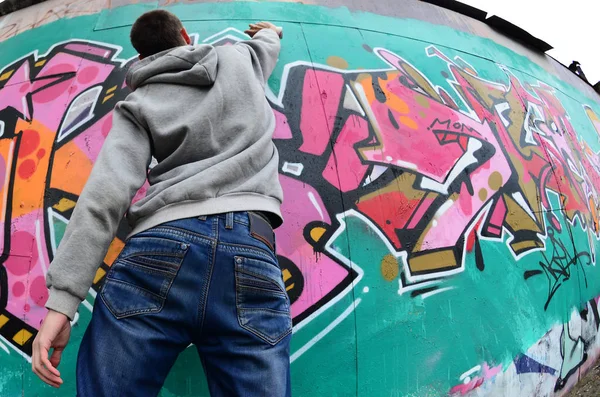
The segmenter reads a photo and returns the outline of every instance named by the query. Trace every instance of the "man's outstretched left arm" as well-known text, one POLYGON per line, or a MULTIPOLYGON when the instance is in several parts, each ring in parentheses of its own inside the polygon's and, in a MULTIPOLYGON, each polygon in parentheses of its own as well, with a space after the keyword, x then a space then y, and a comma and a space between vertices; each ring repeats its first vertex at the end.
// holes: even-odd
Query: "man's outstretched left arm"
POLYGON ((49 363, 47 358, 50 348, 61 349, 66 345, 64 330, 69 319, 73 320, 78 307, 87 294, 92 284, 97 270, 104 258, 120 223, 129 207, 134 196, 146 180, 148 167, 151 160, 151 146, 147 129, 142 123, 134 93, 124 101, 117 104, 113 116, 113 126, 103 146, 87 182, 79 198, 63 238, 46 275, 49 297, 46 306, 49 312, 34 342, 32 362, 33 371, 47 383, 56 386, 60 384, 48 367, 58 372, 55 368, 60 360, 60 351, 57 359, 53 353, 49 363))

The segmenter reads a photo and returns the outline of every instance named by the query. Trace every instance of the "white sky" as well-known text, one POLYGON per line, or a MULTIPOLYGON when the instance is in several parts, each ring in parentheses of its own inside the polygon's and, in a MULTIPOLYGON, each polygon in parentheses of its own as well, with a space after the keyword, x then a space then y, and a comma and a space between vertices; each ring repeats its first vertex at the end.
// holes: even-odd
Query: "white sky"
POLYGON ((594 84, 600 80, 600 1, 596 0, 459 0, 462 2, 488 12, 488 16, 496 15, 520 27, 554 47, 548 54, 567 66, 574 60, 580 61, 581 67, 590 83, 594 84))

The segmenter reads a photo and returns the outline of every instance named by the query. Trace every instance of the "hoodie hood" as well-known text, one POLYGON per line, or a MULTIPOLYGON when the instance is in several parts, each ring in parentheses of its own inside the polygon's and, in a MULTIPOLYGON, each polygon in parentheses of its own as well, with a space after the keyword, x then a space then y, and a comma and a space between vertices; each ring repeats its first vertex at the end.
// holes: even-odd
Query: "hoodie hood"
POLYGON ((132 65, 127 73, 126 82, 129 88, 133 90, 147 84, 158 83, 162 83, 186 85, 209 86, 214 83, 217 75, 218 54, 215 48, 209 45, 201 45, 199 46, 184 46, 164 51, 142 60, 132 65))

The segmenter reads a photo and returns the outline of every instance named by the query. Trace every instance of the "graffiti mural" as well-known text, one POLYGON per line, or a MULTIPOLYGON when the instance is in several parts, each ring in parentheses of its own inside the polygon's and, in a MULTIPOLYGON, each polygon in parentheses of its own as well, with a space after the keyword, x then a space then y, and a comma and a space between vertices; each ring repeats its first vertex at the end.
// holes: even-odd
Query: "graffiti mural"
MULTIPOLYGON (((477 250, 477 267, 483 271, 485 264, 478 247, 481 239, 501 241, 507 232, 511 237, 508 243, 516 260, 534 250, 544 250, 548 236, 544 212, 552 209, 549 192, 561 195, 561 209, 573 224, 579 218, 579 226, 589 234, 589 252, 578 252, 568 265, 590 266, 594 261, 594 240, 597 236, 598 186, 600 156, 578 139, 566 113, 550 88, 542 83, 527 90, 507 71, 510 86, 506 87, 480 79, 475 71, 464 62, 452 62, 434 47, 428 47, 427 54, 445 59, 452 76, 446 75, 470 112, 463 112, 444 89, 433 86, 421 72, 400 57, 384 49, 376 49, 375 53, 392 66, 393 70, 343 72, 316 65, 296 65, 287 70, 289 81, 300 82, 284 88, 280 111, 275 108, 287 136, 284 142, 278 141, 285 159, 282 168, 284 174, 321 187, 321 195, 329 198, 326 204, 331 220, 341 207, 352 208, 373 222, 396 252, 404 271, 403 286, 456 273, 464 264, 465 251, 477 250), (313 98, 324 97, 323 104, 313 98)), ((324 246, 312 237, 312 229, 304 234, 319 253, 324 246)), ((333 232, 337 226, 320 223, 313 228, 333 232)), ((549 227, 560 232, 563 228, 553 215, 549 227)))
MULTIPOLYGON (((596 250, 600 240, 600 145, 588 137, 600 138, 600 121, 597 103, 579 99, 575 107, 558 87, 491 61, 483 64, 451 49, 419 42, 417 54, 398 46, 362 46, 360 55, 336 56, 326 60, 284 47, 282 59, 266 92, 276 121, 274 140, 280 152, 280 179, 286 199, 281 209, 287 222, 276 231, 279 262, 291 302, 294 328, 293 369, 302 374, 294 387, 301 395, 318 383, 320 395, 362 395, 374 387, 387 395, 488 395, 502 391, 512 395, 551 395, 567 391, 600 352, 598 297, 596 250), (508 324, 516 319, 527 324, 514 329, 503 323, 500 341, 480 313, 488 311, 508 324), (383 363, 389 373, 380 387, 368 383, 377 381, 371 362, 383 363), (335 375, 345 381, 326 381, 326 363, 348 369, 335 375), (423 390, 423 384, 435 384, 436 390, 423 390), (359 369, 371 374, 357 380, 359 369), (506 289, 494 297, 498 283, 506 289), (348 384, 348 394, 336 388, 348 384), (386 378, 398 371, 398 380, 386 378), (454 333, 458 342, 448 343, 454 333)), ((31 346, 46 310, 45 274, 112 122, 112 108, 129 93, 125 83, 125 71, 136 59, 124 42, 93 33, 98 40, 69 39, 12 59, 0 68, 0 351, 16 363, 30 358, 31 346)), ((74 322, 84 329, 95 298, 130 229, 124 220, 95 278, 93 285, 74 322)), ((237 26, 191 35, 196 44, 231 45, 246 38, 237 26)), ((165 395, 201 395, 172 386, 165 395)), ((145 195, 145 185, 134 200, 145 195)))
POLYGON ((563 324, 553 327, 548 333, 526 352, 516 357, 506 370, 502 365, 491 367, 486 362, 476 366, 462 374, 459 379, 461 383, 451 388, 449 394, 456 396, 478 396, 489 395, 492 389, 496 392, 509 393, 512 389, 510 384, 517 378, 522 385, 521 392, 525 395, 549 395, 563 390, 567 384, 573 385, 577 380, 577 372, 584 364, 591 365, 587 360, 589 354, 596 355, 600 349, 598 306, 599 297, 589 301, 580 313, 573 312, 569 321, 563 324))
MULTIPOLYGON (((1 194, 3 198, 1 212, 3 224, 0 241, 3 263, 0 290, 0 335, 23 353, 30 355, 33 340, 45 313, 44 305, 48 296, 45 284, 45 273, 63 234, 68 220, 111 125, 111 113, 117 101, 124 98, 127 94, 123 88, 123 62, 116 60, 119 50, 112 46, 79 41, 57 44, 46 55, 31 54, 4 68, 0 74, 0 117, 2 129, 0 136, 1 194)), ((102 274, 124 244, 117 238, 98 275, 102 274)))

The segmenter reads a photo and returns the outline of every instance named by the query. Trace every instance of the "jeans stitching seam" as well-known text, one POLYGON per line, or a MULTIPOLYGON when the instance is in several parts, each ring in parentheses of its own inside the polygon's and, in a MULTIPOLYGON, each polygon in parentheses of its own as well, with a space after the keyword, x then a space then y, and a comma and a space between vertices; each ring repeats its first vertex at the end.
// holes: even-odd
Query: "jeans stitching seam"
MULTIPOLYGON (((254 329, 240 324, 240 326, 258 337, 269 344, 273 346, 274 346, 282 340, 288 335, 291 333, 292 329, 287 330, 284 334, 278 338, 273 340, 270 340, 267 336, 260 332, 254 329)), ((238 317, 238 321, 239 323, 239 319, 238 317)))
POLYGON ((137 252, 134 254, 128 256, 125 258, 128 258, 140 256, 164 256, 168 257, 181 258, 185 255, 186 249, 182 249, 180 253, 171 253, 155 251, 143 251, 137 252))
POLYGON ((118 284, 119 284, 140 290, 142 293, 150 295, 159 299, 163 299, 166 297, 157 294, 146 289, 142 287, 140 287, 136 285, 122 280, 113 278, 110 278, 106 280, 109 280, 114 282, 118 284))
POLYGON ((212 255, 209 261, 209 267, 208 271, 203 288, 202 301, 198 307, 198 311, 202 306, 202 314, 198 313, 199 325, 199 332, 200 338, 202 336, 204 320, 206 315, 206 308, 208 297, 208 293, 210 286, 214 264, 216 260, 216 254, 218 243, 218 219, 213 220, 212 229, 213 235, 215 236, 215 240, 212 244, 212 255))
MULTIPOLYGON (((182 237, 187 237, 191 238, 195 240, 204 240, 203 242, 211 244, 216 240, 212 237, 197 233, 187 230, 171 226, 161 226, 148 230, 153 232, 158 231, 158 232, 162 231, 170 233, 182 237)), ((147 237, 145 236, 139 236, 142 237, 147 237)))
MULTIPOLYGON (((125 262, 131 266, 144 269, 147 269, 149 274, 174 275, 177 271, 181 264, 181 260, 178 265, 174 265, 174 268, 169 267, 169 270, 163 270, 151 267, 147 264, 137 263, 127 259, 128 258, 121 258, 115 262, 113 266, 118 264, 118 262, 125 262)), ((108 274, 107 279, 111 278, 108 274)))
POLYGON ((268 292, 274 293, 279 296, 285 296, 285 294, 279 289, 273 289, 263 288, 256 286, 244 284, 240 284, 239 287, 243 289, 243 288, 247 288, 268 292))
POLYGON ((104 290, 100 295, 102 300, 107 308, 116 319, 118 320, 138 314, 147 313, 156 313, 161 311, 164 306, 166 298, 160 298, 161 303, 158 308, 146 309, 131 310, 120 314, 116 314, 116 313, 108 301, 106 300, 104 290))
MULTIPOLYGON (((280 273, 281 273, 281 269, 279 264, 274 264, 269 262, 265 260, 264 263, 270 267, 274 268, 280 273)), ((247 258, 242 256, 244 259, 252 261, 262 261, 262 259, 247 258)), ((253 273, 252 270, 249 270, 245 272, 249 272, 252 274, 258 274, 259 276, 261 275, 257 273, 253 273)), ((269 257, 269 259, 274 259, 271 257, 269 257)), ((262 276, 260 277, 264 277, 266 276, 262 276)))
POLYGON ((289 314, 288 311, 284 311, 266 308, 240 308, 240 310, 250 312, 267 312, 277 314, 283 314, 287 316, 289 314))
MULTIPOLYGON (((181 266, 181 264, 183 261, 185 257, 185 254, 183 259, 182 257, 182 259, 180 265, 177 270, 177 271, 173 277, 172 277, 168 286, 165 290, 164 297, 162 304, 159 311, 158 312, 162 311, 163 308, 171 288, 177 276, 181 266)), ((186 251, 186 256, 187 254, 187 249, 186 251)))
MULTIPOLYGON (((284 338, 293 330, 292 327, 285 331, 282 335, 277 338, 269 338, 266 334, 246 325, 242 325, 239 320, 241 327, 252 333, 268 343, 274 345, 278 343, 284 338)), ((269 311, 277 314, 286 314, 288 313, 273 311, 269 311)), ((249 310, 247 309, 239 309, 242 310, 249 310)), ((268 311, 270 310, 266 309, 263 310, 268 311)))
POLYGON ((167 242, 176 244, 180 246, 181 246, 182 242, 181 241, 166 237, 155 236, 151 235, 145 235, 142 233, 148 233, 150 234, 152 230, 155 230, 161 228, 168 229, 168 227, 164 226, 160 226, 158 227, 153 229, 149 229, 136 235, 132 236, 129 240, 159 240, 167 242))
POLYGON ((273 259, 273 254, 263 249, 247 245, 243 245, 231 243, 224 243, 222 242, 218 244, 222 248, 229 251, 234 251, 238 250, 256 254, 256 255, 261 256, 267 259, 273 259))
POLYGON ((255 277, 276 286, 278 291, 282 293, 282 294, 286 294, 285 292, 278 283, 272 280, 265 276, 260 275, 256 273, 246 270, 237 265, 236 264, 236 269, 241 273, 251 276, 255 277))

